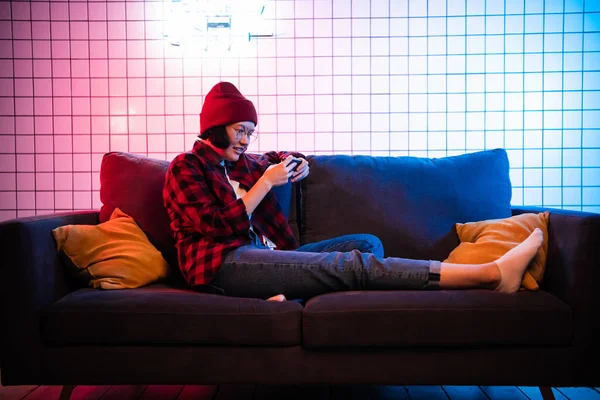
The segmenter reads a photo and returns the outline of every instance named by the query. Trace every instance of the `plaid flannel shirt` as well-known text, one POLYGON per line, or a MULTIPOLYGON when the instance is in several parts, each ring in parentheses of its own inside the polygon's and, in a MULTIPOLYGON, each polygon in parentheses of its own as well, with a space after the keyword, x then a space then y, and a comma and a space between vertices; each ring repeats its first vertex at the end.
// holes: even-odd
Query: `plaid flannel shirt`
MULTIPOLYGON (((219 156, 213 149, 200 139, 194 145, 192 150, 178 155, 171 163, 167 172, 163 195, 164 203, 171 222, 170 226, 175 238, 180 270, 191 287, 209 284, 221 265, 225 254, 229 251, 250 243, 249 230, 251 225, 244 202, 237 197, 227 178, 219 156)), ((291 250, 298 246, 288 222, 273 193, 269 192, 252 214, 252 225, 255 232, 266 236, 274 242, 279 250, 291 250)), ((243 153, 236 163, 225 162, 230 179, 238 181, 243 189, 248 190, 255 184, 271 164, 278 163, 290 154, 299 157, 303 157, 300 153, 270 152, 261 155, 243 153)))

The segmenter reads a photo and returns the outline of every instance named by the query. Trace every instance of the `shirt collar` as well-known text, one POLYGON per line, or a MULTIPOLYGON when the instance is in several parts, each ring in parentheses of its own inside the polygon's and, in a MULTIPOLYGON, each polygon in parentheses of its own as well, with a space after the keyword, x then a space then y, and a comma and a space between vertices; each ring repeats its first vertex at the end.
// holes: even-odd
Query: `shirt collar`
POLYGON ((199 156, 203 158, 210 164, 215 166, 221 164, 223 158, 209 145, 203 140, 197 140, 194 144, 193 148, 193 152, 199 156))

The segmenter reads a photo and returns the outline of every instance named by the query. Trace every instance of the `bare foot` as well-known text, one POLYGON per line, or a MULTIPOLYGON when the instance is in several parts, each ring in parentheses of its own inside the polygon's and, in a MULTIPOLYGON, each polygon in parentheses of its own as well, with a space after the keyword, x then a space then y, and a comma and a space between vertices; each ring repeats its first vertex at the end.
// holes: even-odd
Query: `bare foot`
POLYGON ((495 290, 501 292, 512 293, 518 291, 524 274, 530 262, 534 258, 543 242, 544 237, 542 231, 537 227, 527 239, 509 251, 497 260, 495 262, 499 269, 501 274, 501 281, 495 290))
POLYGON ((267 301, 271 301, 282 302, 287 300, 283 294, 278 294, 278 295, 268 298, 267 301))

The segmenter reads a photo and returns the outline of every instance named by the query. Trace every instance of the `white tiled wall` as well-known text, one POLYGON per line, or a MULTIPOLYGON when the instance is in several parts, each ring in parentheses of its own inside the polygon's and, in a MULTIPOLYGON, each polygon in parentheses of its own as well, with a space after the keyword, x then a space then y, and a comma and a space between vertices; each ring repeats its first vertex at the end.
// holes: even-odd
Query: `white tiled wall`
POLYGON ((172 46, 163 36, 168 1, 110 1, 0 2, 0 220, 35 214, 100 207, 98 171, 102 155, 108 151, 129 151, 167 160, 190 148, 197 135, 203 96, 219 80, 230 80, 255 103, 259 113, 259 139, 252 147, 252 151, 297 150, 310 154, 356 154, 439 157, 498 147, 506 148, 510 156, 514 203, 600 212, 600 1, 590 0, 414 0, 351 0, 280 0, 264 3, 264 22, 271 25, 276 37, 255 39, 233 47, 231 52, 219 57, 191 44, 172 46))

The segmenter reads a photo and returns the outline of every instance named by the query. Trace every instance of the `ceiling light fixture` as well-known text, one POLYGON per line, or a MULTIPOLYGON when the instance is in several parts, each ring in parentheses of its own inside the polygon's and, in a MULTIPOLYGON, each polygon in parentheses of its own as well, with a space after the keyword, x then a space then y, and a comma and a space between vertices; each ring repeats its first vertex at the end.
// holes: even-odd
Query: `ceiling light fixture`
POLYGON ((173 46, 192 46, 197 49, 201 49, 208 53, 228 53, 237 48, 242 49, 252 38, 271 37, 275 36, 273 30, 274 23, 272 18, 265 18, 269 1, 243 0, 169 0, 165 2, 165 13, 163 37, 173 46))

